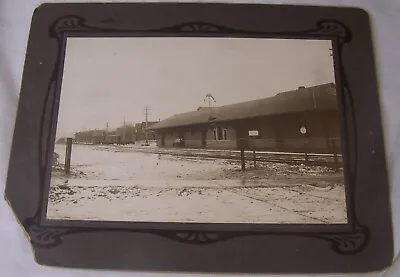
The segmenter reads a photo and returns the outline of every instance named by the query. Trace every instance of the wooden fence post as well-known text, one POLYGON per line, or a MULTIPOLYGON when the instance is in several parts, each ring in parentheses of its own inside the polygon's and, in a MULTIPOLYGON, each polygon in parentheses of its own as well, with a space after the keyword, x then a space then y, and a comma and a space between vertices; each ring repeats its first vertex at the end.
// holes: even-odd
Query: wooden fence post
POLYGON ((240 143, 241 159, 241 166, 243 172, 245 169, 245 161, 244 146, 244 140, 242 139, 241 138, 239 143, 240 143))
POLYGON ((253 156, 254 168, 256 168, 256 158, 255 143, 255 138, 253 138, 252 143, 253 152, 253 156))
POLYGON ((72 138, 67 138, 66 145, 66 152, 65 161, 65 165, 64 169, 66 174, 70 174, 70 165, 71 161, 72 147, 72 138))
POLYGON ((306 164, 309 160, 308 153, 308 141, 306 137, 305 138, 304 145, 305 160, 306 164))
POLYGON ((300 127, 300 132, 302 135, 304 139, 304 147, 305 159, 305 163, 307 163, 309 159, 308 154, 308 137, 306 125, 305 123, 304 126, 300 127))
POLYGON ((334 160, 335 168, 339 168, 338 156, 336 146, 335 140, 333 138, 332 142, 332 146, 333 150, 334 160))

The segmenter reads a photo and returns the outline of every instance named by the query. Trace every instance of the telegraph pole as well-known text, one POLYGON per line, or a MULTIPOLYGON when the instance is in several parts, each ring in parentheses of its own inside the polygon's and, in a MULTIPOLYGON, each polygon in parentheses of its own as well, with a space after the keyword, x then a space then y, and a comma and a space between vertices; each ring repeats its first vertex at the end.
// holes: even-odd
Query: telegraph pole
POLYGON ((106 126, 105 141, 106 145, 107 144, 109 139, 107 138, 109 138, 108 133, 109 135, 109 124, 110 123, 106 122, 106 126))
POLYGON ((149 145, 148 140, 148 114, 149 110, 148 106, 145 106, 145 136, 146 140, 145 145, 147 146, 149 145))
POLYGON ((122 136, 123 134, 122 138, 123 136, 122 144, 126 144, 126 123, 125 118, 124 116, 123 123, 123 128, 122 132, 123 130, 122 136))

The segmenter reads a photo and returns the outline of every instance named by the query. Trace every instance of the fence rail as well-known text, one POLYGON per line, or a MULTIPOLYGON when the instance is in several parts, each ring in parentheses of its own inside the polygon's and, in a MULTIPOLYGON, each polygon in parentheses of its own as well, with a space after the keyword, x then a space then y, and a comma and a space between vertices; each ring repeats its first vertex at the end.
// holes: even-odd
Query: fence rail
POLYGON ((325 139, 325 144, 322 143, 323 140, 313 138, 312 140, 306 139, 288 139, 284 142, 273 142, 267 139, 270 144, 270 148, 264 144, 261 148, 257 141, 261 139, 243 138, 239 140, 240 155, 243 171, 245 168, 246 160, 253 160, 253 167, 256 167, 257 161, 267 161, 291 163, 297 163, 301 162, 307 164, 322 165, 337 168, 341 167, 343 163, 340 148, 336 145, 340 145, 340 139, 334 138, 325 139), (278 152, 268 152, 260 153, 260 151, 274 149, 278 152), (280 149, 284 149, 293 151, 293 153, 281 152, 280 149), (244 152, 247 150, 252 152, 252 154, 244 152), (287 144, 288 140, 292 142, 292 144, 287 144))

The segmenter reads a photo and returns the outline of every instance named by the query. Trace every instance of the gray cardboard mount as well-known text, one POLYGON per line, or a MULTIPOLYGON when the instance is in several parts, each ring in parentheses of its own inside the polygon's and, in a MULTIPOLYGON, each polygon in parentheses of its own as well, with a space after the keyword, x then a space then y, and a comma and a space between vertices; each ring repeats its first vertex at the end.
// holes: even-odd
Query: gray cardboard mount
POLYGON ((323 272, 362 272, 383 269, 392 263, 393 249, 389 192, 372 46, 368 14, 361 9, 324 7, 228 4, 140 4, 114 3, 110 4, 44 4, 36 9, 33 16, 27 51, 5 195, 32 244, 36 261, 44 265, 67 267, 200 272, 284 272, 288 273, 323 272), (65 43, 67 36, 171 36, 295 38, 330 39, 334 42, 334 56, 337 86, 342 117, 346 195, 349 223, 341 225, 251 224, 207 224, 64 221, 46 220, 45 215, 51 165, 49 161, 53 150, 60 93, 65 43))

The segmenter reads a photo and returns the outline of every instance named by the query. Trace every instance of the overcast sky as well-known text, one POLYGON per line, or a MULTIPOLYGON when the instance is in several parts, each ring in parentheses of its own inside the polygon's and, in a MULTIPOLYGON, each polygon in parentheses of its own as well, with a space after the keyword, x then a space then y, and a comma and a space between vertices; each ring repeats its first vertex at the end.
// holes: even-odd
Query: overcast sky
POLYGON ((149 106, 149 121, 164 119, 176 113, 191 111, 208 104, 204 101, 206 94, 211 93, 217 101, 214 105, 219 106, 272 96, 279 92, 295 89, 301 86, 311 86, 334 81, 332 58, 330 55, 331 41, 307 40, 207 38, 68 38, 60 103, 58 126, 58 136, 68 136, 79 130, 97 128, 105 128, 107 121, 111 129, 121 125, 124 119, 130 123, 145 121, 144 112, 145 105, 149 106))

